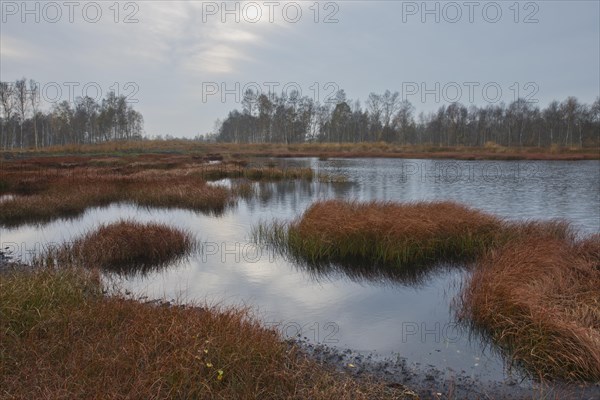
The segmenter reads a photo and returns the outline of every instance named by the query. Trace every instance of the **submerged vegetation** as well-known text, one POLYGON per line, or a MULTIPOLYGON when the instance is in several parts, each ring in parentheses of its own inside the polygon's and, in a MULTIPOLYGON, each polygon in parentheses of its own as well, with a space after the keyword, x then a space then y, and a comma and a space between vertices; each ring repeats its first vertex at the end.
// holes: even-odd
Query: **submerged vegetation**
POLYGON ((413 203, 369 202, 365 203, 334 200, 315 202, 297 219, 288 223, 259 224, 253 231, 254 240, 273 246, 283 254, 292 256, 310 270, 344 271, 348 276, 399 277, 404 281, 418 280, 428 269, 454 261, 472 262, 473 271, 462 298, 462 316, 504 349, 510 360, 538 378, 577 381, 599 381, 600 375, 600 235, 578 242, 576 232, 564 221, 543 221, 508 222, 483 212, 450 202, 413 203))
POLYGON ((89 232, 72 242, 68 243, 41 256, 38 262, 52 264, 56 262, 69 265, 74 264, 90 268, 98 268, 117 272, 130 273, 140 271, 145 272, 174 262, 190 254, 196 247, 196 241, 192 234, 183 230, 156 223, 143 224, 132 221, 120 221, 106 225, 102 225, 93 231, 89 232))
POLYGON ((392 388, 365 380, 356 380, 328 369, 307 358, 298 348, 283 341, 277 332, 264 328, 244 310, 159 305, 131 300, 118 295, 106 297, 96 272, 74 267, 44 268, 37 271, 0 274, 0 384, 3 398, 190 398, 333 399, 414 398, 406 387, 392 388))

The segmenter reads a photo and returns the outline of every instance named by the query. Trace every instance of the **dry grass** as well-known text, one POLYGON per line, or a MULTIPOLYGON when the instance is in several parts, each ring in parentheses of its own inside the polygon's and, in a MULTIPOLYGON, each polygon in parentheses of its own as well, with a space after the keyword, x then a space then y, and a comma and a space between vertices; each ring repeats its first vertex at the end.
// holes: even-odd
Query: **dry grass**
POLYGON ((497 160, 528 159, 532 160, 555 159, 569 160, 600 159, 600 153, 598 148, 575 149, 558 147, 548 148, 528 147, 520 148, 500 146, 488 143, 481 147, 442 147, 435 145, 399 145, 380 142, 376 143, 324 143, 282 144, 267 144, 202 143, 184 140, 156 141, 148 141, 112 142, 89 145, 74 145, 50 147, 38 151, 30 150, 24 152, 16 151, 5 154, 22 154, 35 156, 45 154, 125 155, 151 153, 174 154, 194 154, 198 157, 209 159, 270 156, 277 157, 319 157, 325 159, 331 157, 371 157, 416 158, 469 159, 492 159, 497 160))
POLYGON ((314 202, 299 218, 289 223, 261 223, 254 229, 252 236, 255 241, 273 246, 284 253, 304 261, 317 264, 335 262, 351 267, 357 263, 364 268, 365 263, 374 268, 424 266, 442 262, 457 262, 473 261, 487 251, 510 241, 533 237, 571 240, 576 236, 567 222, 559 220, 543 221, 508 222, 487 213, 451 201, 402 203, 373 201, 363 202, 336 200, 314 202))
POLYGON ((453 261, 477 261, 475 270, 462 297, 462 318, 487 335, 504 350, 512 360, 537 378, 548 379, 600 381, 600 234, 578 242, 577 235, 565 221, 544 221, 507 222, 485 213, 452 202, 416 203, 403 204, 380 202, 363 203, 331 200, 316 202, 298 219, 289 223, 260 224, 253 232, 255 241, 269 244, 300 261, 312 271, 341 271, 352 277, 387 277, 416 282, 434 266, 453 261))
POLYGON ((95 158, 70 156, 66 157, 41 157, 4 163, 0 169, 0 195, 11 194, 16 198, 3 200, 0 215, 0 225, 13 226, 25 223, 47 222, 57 218, 78 216, 90 207, 104 206, 117 202, 125 202, 147 207, 182 208, 201 212, 218 214, 234 203, 238 194, 251 195, 249 190, 239 193, 218 185, 209 185, 207 181, 228 178, 242 178, 254 181, 266 181, 288 179, 313 180, 313 171, 309 168, 286 168, 259 166, 249 166, 247 162, 239 161, 216 164, 207 163, 207 157, 150 154, 137 156, 95 158))
POLYGON ((152 399, 160 398, 229 399, 375 399, 410 398, 406 389, 395 389, 367 381, 357 381, 327 369, 306 358, 298 349, 284 342, 275 331, 265 329, 243 310, 153 305, 117 297, 104 297, 96 274, 79 269, 65 268, 57 270, 41 269, 34 272, 0 275, 0 398, 50 398, 54 399, 123 398, 152 399))
POLYGON ((98 268, 114 271, 128 273, 141 271, 146 272, 177 261, 186 256, 196 249, 196 241, 192 234, 183 230, 156 223, 140 223, 132 221, 121 221, 107 225, 103 225, 79 238, 56 249, 51 250, 49 254, 41 255, 41 263, 53 259, 62 264, 75 264, 91 268, 98 268))
POLYGON ((313 179, 314 173, 311 168, 282 168, 274 166, 250 166, 246 163, 234 162, 206 165, 199 169, 196 173, 203 178, 209 180, 215 180, 227 178, 244 178, 253 181, 267 181, 290 180, 300 179, 309 180, 313 179))
POLYGON ((402 204, 387 202, 372 202, 364 203, 335 200, 317 202, 310 206, 299 219, 287 225, 277 224, 259 226, 254 232, 255 240, 273 244, 278 248, 283 248, 293 255, 311 262, 333 262, 368 263, 372 265, 393 265, 401 267, 434 263, 439 261, 470 260, 492 245, 504 225, 501 220, 485 213, 451 202, 414 203, 402 204))
POLYGON ((142 206, 155 207, 184 208, 202 212, 219 213, 234 201, 228 189, 220 186, 209 185, 204 181, 195 177, 159 176, 146 176, 136 175, 124 176, 115 174, 99 175, 101 174, 88 175, 81 173, 72 177, 63 176, 55 177, 40 177, 37 181, 31 180, 31 186, 42 185, 47 189, 28 195, 15 191, 18 195, 2 203, 2 209, 0 213, 0 225, 14 226, 26 223, 48 222, 61 217, 74 217, 83 213, 87 208, 107 205, 118 202, 127 202, 142 206))
POLYGON ((347 183, 348 179, 345 175, 339 174, 319 173, 317 177, 318 181, 322 183, 347 183))
POLYGON ((557 379, 573 381, 600 381, 600 236, 596 235, 580 242, 570 239, 554 239, 534 237, 512 242, 490 253, 475 271, 462 296, 462 317, 471 321, 473 325, 505 350, 512 361, 540 379, 557 379))

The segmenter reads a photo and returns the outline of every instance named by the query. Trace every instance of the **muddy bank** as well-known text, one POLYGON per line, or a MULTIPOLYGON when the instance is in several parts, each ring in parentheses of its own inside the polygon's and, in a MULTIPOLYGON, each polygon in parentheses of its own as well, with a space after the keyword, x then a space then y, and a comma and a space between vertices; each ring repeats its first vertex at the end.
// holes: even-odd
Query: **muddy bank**
POLYGON ((600 383, 579 385, 555 383, 542 384, 518 376, 508 377, 503 381, 486 381, 471 377, 466 371, 442 370, 433 365, 411 364, 403 357, 385 358, 373 353, 356 352, 349 349, 342 349, 311 343, 305 338, 296 338, 289 341, 301 348, 311 357, 325 365, 344 372, 357 379, 371 377, 383 382, 390 387, 409 387, 421 399, 462 399, 466 400, 487 399, 501 399, 522 400, 536 398, 554 398, 578 400, 596 400, 600 398, 600 383))

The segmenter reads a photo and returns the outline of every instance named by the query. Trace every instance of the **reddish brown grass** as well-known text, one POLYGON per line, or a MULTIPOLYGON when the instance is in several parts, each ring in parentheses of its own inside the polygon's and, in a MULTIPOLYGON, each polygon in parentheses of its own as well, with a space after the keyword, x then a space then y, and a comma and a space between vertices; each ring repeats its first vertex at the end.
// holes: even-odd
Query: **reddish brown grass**
POLYGON ((312 179, 314 172, 309 168, 250 167, 239 163, 207 164, 193 156, 175 156, 144 155, 119 159, 107 158, 103 163, 101 158, 72 157, 51 157, 21 160, 4 164, 0 172, 0 194, 15 194, 16 198, 4 201, 0 216, 0 225, 11 226, 27 223, 47 222, 57 218, 77 216, 90 207, 103 206, 115 202, 127 202, 149 207, 183 208, 208 213, 221 213, 229 205, 234 203, 237 193, 220 186, 207 184, 207 180, 244 177, 251 180, 312 179))
POLYGON ((228 205, 233 203, 234 199, 231 192, 225 187, 207 184, 203 179, 181 170, 149 170, 132 173, 95 168, 76 168, 71 170, 62 169, 39 171, 29 169, 5 172, 3 176, 8 188, 4 194, 17 194, 15 198, 3 201, 0 213, 0 224, 10 226, 26 223, 34 223, 50 221, 57 218, 77 216, 90 207, 102 206, 117 202, 128 202, 142 206, 155 207, 182 208, 198 211, 220 213, 228 205))
POLYGON ((531 238, 512 242, 490 254, 475 271, 462 296, 463 315, 505 350, 513 362, 542 379, 552 379, 600 381, 600 236, 596 235, 581 242, 565 239, 531 238))
POLYGON ((285 343, 276 332, 262 327, 243 310, 169 306, 146 304, 118 297, 104 297, 95 274, 67 268, 56 270, 41 269, 35 272, 0 276, 0 396, 4 398, 50 398, 54 399, 123 398, 147 399, 164 398, 193 399, 390 399, 410 398, 406 389, 392 389, 381 384, 355 380, 327 369, 308 359, 296 348, 285 343))
POLYGON ((303 264, 318 271, 333 263, 350 276, 378 276, 375 271, 394 277, 390 265, 401 271, 409 271, 416 263, 418 271, 425 271, 427 266, 454 260, 479 261, 462 299, 464 319, 488 334, 514 361, 541 379, 600 380, 600 234, 578 242, 574 231, 565 221, 545 221, 507 222, 485 213, 451 202, 401 204, 376 202, 363 203, 331 200, 315 203, 298 219, 288 224, 261 225, 253 232, 257 241, 264 240, 300 260, 303 264), (356 262, 362 269, 354 268, 356 262))
POLYGON ((457 260, 471 259, 497 239, 497 233, 502 227, 501 220, 485 213, 451 202, 430 202, 401 204, 388 202, 371 202, 365 203, 330 200, 313 203, 300 218, 289 225, 287 229, 271 231, 273 241, 310 261, 367 262, 373 264, 392 264, 400 266, 412 264, 423 264, 444 260, 457 260))
POLYGON ((183 140, 157 141, 149 141, 113 142, 90 145, 72 145, 47 148, 37 151, 29 150, 25 152, 18 151, 6 153, 33 156, 52 154, 58 155, 71 154, 87 154, 95 156, 99 154, 112 155, 118 154, 133 155, 148 153, 163 153, 194 154, 197 158, 215 159, 213 158, 259 157, 271 156, 278 157, 370 157, 405 158, 468 159, 517 160, 569 160, 600 159, 599 148, 574 149, 557 147, 551 148, 526 147, 520 148, 489 145, 479 147, 443 147, 432 145, 421 145, 417 146, 392 144, 380 142, 376 143, 318 143, 288 144, 267 144, 203 143, 183 140))
POLYGON ((487 251, 509 241, 533 237, 557 239, 572 239, 575 235, 568 223, 559 220, 545 221, 508 222, 487 213, 453 202, 427 202, 401 203, 372 201, 364 202, 336 200, 316 201, 298 219, 287 224, 261 224, 253 231, 254 241, 264 241, 298 258, 312 263, 333 262, 367 264, 376 268, 383 266, 421 266, 439 262, 472 261, 487 251))
POLYGON ((147 271, 174 262, 191 253, 196 247, 196 241, 190 233, 179 229, 156 223, 140 223, 132 221, 121 221, 107 225, 103 225, 70 243, 64 245, 50 254, 43 256, 43 258, 56 257, 58 262, 70 264, 74 263, 89 268, 99 268, 122 272, 147 271))

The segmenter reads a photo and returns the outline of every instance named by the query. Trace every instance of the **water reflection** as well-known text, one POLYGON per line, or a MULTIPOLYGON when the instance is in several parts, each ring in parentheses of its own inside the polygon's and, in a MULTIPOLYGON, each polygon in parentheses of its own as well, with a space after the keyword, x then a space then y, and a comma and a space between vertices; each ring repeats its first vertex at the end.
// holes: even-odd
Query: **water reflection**
POLYGON ((403 265, 402 267, 386 265, 375 265, 362 263, 358 262, 354 263, 347 262, 343 263, 311 262, 299 257, 292 257, 288 256, 291 263, 298 269, 317 282, 328 280, 332 278, 344 277, 354 282, 361 283, 377 284, 409 286, 414 288, 418 288, 424 286, 432 276, 447 274, 451 269, 467 270, 467 266, 463 264, 444 262, 439 262, 416 265, 403 265))

